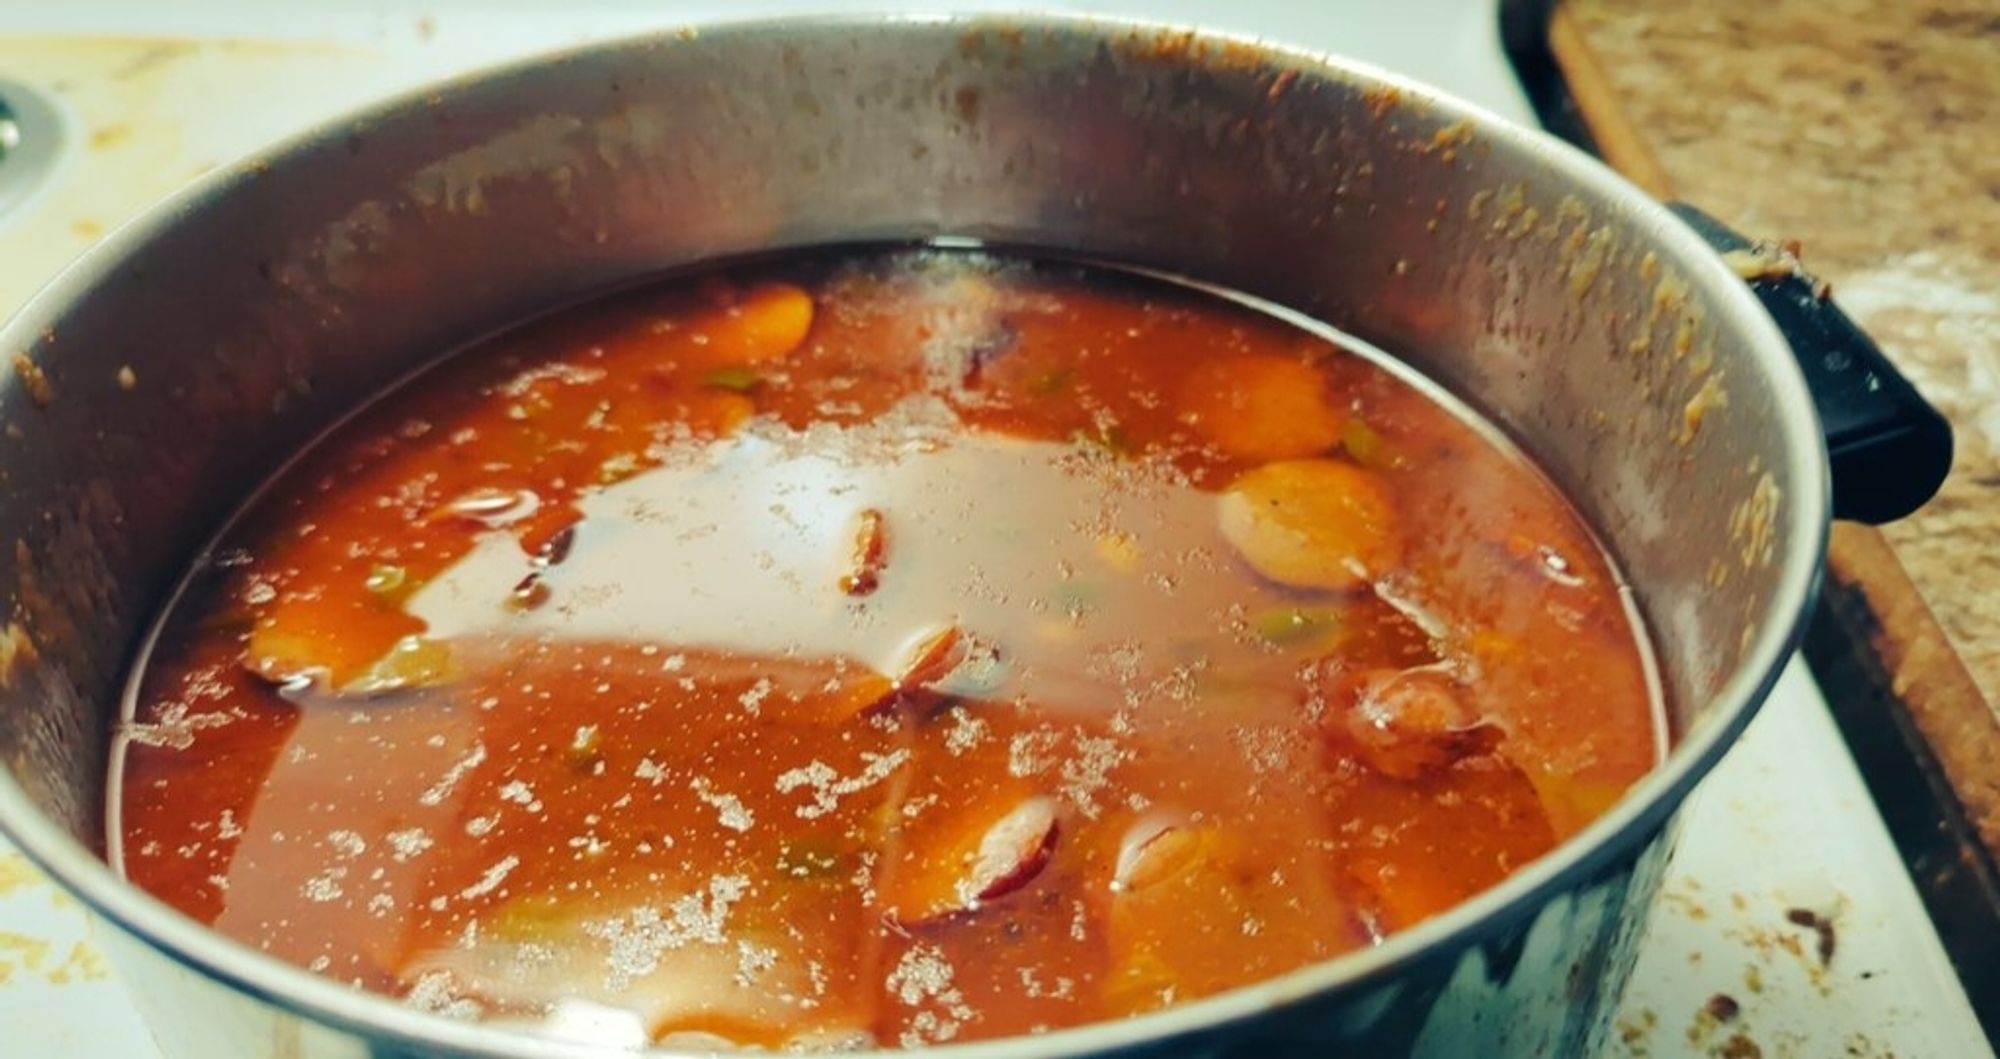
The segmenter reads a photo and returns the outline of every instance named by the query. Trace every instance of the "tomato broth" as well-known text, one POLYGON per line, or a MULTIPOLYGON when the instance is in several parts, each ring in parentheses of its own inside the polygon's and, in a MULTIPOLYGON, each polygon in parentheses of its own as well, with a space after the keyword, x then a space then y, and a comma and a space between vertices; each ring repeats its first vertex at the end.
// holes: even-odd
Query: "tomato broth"
POLYGON ((774 1047, 908 1046, 1027 1033, 1142 1012, 1268 978, 1378 941, 1488 888, 1600 814, 1659 759, 1662 737, 1643 639, 1614 570, 1575 511, 1516 451, 1393 366, 1251 306, 1158 279, 967 251, 907 250, 798 257, 629 291, 533 323, 445 361, 338 427, 260 493, 192 572, 138 672, 114 759, 110 852, 129 879, 215 929, 291 962, 432 1011, 604 1042, 774 1047))

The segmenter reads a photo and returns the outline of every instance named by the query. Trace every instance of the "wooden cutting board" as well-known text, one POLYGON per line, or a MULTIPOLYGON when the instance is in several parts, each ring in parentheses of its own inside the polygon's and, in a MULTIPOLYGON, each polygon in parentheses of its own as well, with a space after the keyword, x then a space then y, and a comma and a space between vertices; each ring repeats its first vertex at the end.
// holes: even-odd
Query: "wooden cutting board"
MULTIPOLYGON (((1837 522, 1832 535, 1825 582, 1803 650, 1989 1034, 2000 1023, 2000 911, 2000 717, 1987 701, 1883 535, 1872 527, 1837 522)), ((1637 185, 1660 199, 1673 199, 1673 188, 1638 129, 1620 112, 1618 97, 1574 19, 1559 8, 1551 19, 1546 47, 1590 147, 1637 185)))

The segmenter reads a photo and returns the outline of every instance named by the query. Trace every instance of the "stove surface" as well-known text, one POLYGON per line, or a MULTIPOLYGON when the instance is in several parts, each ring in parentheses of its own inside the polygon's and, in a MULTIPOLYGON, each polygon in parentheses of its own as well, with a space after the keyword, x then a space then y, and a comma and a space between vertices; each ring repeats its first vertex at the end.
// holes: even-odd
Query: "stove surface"
MULTIPOLYGON (((1975 1057, 1992 1053, 1810 674, 1795 660, 1746 737, 1696 793, 1609 1053, 1614 1056, 1692 1055, 1975 1057), (1795 909, 1830 919, 1839 939, 1831 962, 1821 963, 1816 932, 1787 920, 1795 909), (1721 994, 1739 1008, 1732 1020, 1715 1018, 1721 994)), ((139 210, 208 169, 364 103, 440 76, 590 39, 695 20, 808 10, 786 2, 650 4, 573 0, 556 11, 528 2, 281 6, 205 0, 175 4, 99 3, 86 6, 0 0, 0 94, 24 88, 50 99, 61 132, 38 186, 10 190, 0 163, 0 312, 12 311, 61 266, 139 210)), ((1283 0, 1241 0, 1222 9, 1192 0, 1102 0, 1038 6, 1204 24, 1345 54, 1428 81, 1520 122, 1533 118, 1500 50, 1492 0, 1288 3, 1283 0)), ((151 1059, 158 1055, 116 975, 95 952, 84 912, 0 839, 0 1051, 10 1056, 151 1059)), ((822 0, 811 11, 866 11, 873 5, 822 0)), ((955 3, 954 10, 1002 10, 1019 4, 955 3)))

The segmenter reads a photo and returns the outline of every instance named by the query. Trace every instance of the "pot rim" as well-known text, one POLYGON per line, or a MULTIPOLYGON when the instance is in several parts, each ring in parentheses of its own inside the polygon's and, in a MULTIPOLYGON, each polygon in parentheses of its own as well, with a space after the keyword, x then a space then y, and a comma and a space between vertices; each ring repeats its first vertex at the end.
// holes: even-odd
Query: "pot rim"
MULTIPOLYGON (((0 330, 0 348, 29 348, 79 297, 184 218, 283 161, 359 123, 376 123, 469 87, 600 54, 663 47, 700 47, 702 37, 786 36, 909 26, 966 32, 1039 30, 1103 38, 1188 34, 1239 55, 1255 52, 1261 67, 1397 91, 1400 107, 1416 106, 1537 156, 1559 181, 1603 194, 1630 211, 1630 222, 1698 290, 1715 297, 1719 325, 1738 334, 1758 357, 1776 364, 1770 380, 1783 421, 1783 460, 1792 482, 1811 484, 1782 503, 1780 539, 1807 543, 1778 557, 1783 567, 1765 614, 1732 673, 1710 699, 1709 714, 1607 811, 1554 849, 1468 901, 1383 941, 1285 974, 1148 1014, 1025 1036, 926 1047, 923 1051, 963 1059, 1075 1056, 1213 1031, 1324 993, 1395 987, 1394 975, 1493 924, 1518 920, 1560 894, 1575 877, 1597 871, 1661 831, 1693 786, 1713 767, 1755 715, 1797 645, 1817 592, 1829 533, 1831 485, 1824 444, 1810 395, 1786 340, 1737 275, 1665 207, 1595 159, 1563 142, 1410 78, 1335 53, 1179 22, 1056 13, 957 12, 852 14, 715 20, 606 39, 476 68, 424 84, 323 122, 210 172, 127 222, 56 274, 0 330)), ((185 915, 118 876, 106 861, 41 812, 11 773, 0 769, 0 832, 96 915, 190 970, 310 1021, 373 1038, 491 1059, 606 1059, 631 1049, 557 1040, 426 1013, 384 995, 364 992, 253 949, 185 915)))

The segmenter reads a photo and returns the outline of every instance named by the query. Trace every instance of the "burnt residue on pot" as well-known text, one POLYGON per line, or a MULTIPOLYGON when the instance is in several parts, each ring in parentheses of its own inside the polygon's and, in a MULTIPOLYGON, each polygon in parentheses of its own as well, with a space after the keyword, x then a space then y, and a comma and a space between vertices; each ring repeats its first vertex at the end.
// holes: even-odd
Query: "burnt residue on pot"
POLYGON ((1691 602, 1664 606, 1643 587, 1677 580, 1730 588, 1729 619, 1708 627, 1701 649, 1667 666, 1669 688, 1681 703, 1698 703, 1713 693, 1755 641, 1776 561, 1771 541, 1786 518, 1784 491, 1768 462, 1767 421, 1779 414, 1762 388, 1735 385, 1737 351, 1728 347, 1713 306, 1678 267, 1664 264, 1651 241, 1634 236, 1628 220, 1495 159, 1462 124, 1419 125, 1404 114, 1406 150, 1451 171, 1457 186, 1424 227, 1431 246, 1408 247, 1390 264, 1392 297, 1407 290, 1409 303, 1392 307, 1384 326, 1417 333, 1392 345, 1459 388, 1512 429, 1571 491, 1598 498, 1591 514, 1610 537, 1692 542, 1671 567, 1631 570, 1653 620, 1686 632, 1701 623, 1691 602), (1594 439, 1579 450, 1552 455, 1535 440, 1554 435, 1594 439), (1431 345, 1471 350, 1470 363, 1426 354, 1431 345), (1449 306, 1481 306, 1477 315, 1458 316, 1449 306), (1714 545, 1726 545, 1728 563, 1713 558, 1714 545), (1551 361, 1576 366, 1551 373, 1551 361))
POLYGON ((46 374, 36 362, 26 353, 16 353, 12 362, 15 375, 24 390, 37 407, 45 408, 55 400, 55 391, 46 374))
MULTIPOLYGON (((102 800, 96 785, 71 783, 71 775, 108 751, 108 732, 92 728, 91 712, 66 668, 97 663, 75 636, 76 627, 66 608, 73 602, 51 596, 39 576, 22 576, 0 644, 0 688, 11 708, 0 711, 0 759, 26 791, 45 807, 46 813, 84 837, 90 834, 92 822, 101 816, 102 800)), ((34 556, 24 541, 17 541, 12 565, 18 570, 34 570, 34 556)))
MULTIPOLYGON (((1727 393, 1714 366, 1713 327, 1707 325, 1704 306, 1690 300, 1688 282, 1676 275, 1659 276, 1658 258, 1650 251, 1627 245, 1620 228, 1595 215, 1571 194, 1551 203, 1538 203, 1523 181, 1473 191, 1464 202, 1466 225, 1489 245, 1489 261, 1507 253, 1521 254, 1509 244, 1540 242, 1546 250, 1524 249, 1562 277, 1570 299, 1563 311, 1525 324, 1496 320, 1491 329, 1498 336, 1544 345, 1579 343, 1607 345, 1631 362, 1630 380, 1666 420, 1665 438, 1683 446, 1693 443, 1709 413, 1727 405, 1727 393)), ((1662 440, 1633 436, 1632 441, 1662 440)))

